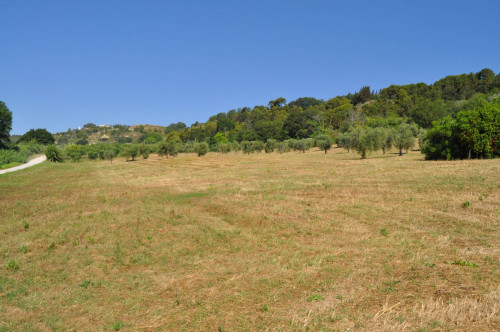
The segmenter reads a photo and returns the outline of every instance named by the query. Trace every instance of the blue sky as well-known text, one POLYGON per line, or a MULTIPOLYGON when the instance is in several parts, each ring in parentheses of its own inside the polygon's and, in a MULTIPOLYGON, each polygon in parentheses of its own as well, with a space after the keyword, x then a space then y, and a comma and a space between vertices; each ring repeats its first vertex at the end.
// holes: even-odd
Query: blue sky
POLYGON ((289 101, 306 96, 326 99, 358 90, 363 84, 378 89, 394 84, 423 82, 430 83, 447 75, 474 72, 490 67, 497 74, 500 70, 500 1, 494 1, 255 1, 205 1, 51 0, 32 0, 0 1, 0 37, 2 48, 0 55, 0 100, 4 101, 13 113, 13 134, 21 134, 32 128, 46 128, 52 132, 64 131, 91 122, 98 124, 152 124, 165 125, 180 121, 190 124, 196 121, 204 122, 212 115, 245 106, 266 105, 269 100, 284 97, 289 101))

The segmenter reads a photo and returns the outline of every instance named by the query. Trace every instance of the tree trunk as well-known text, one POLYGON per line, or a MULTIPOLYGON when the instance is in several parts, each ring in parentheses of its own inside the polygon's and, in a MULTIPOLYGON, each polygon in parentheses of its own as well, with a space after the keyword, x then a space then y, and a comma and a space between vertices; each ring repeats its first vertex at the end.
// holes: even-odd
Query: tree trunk
POLYGON ((402 156, 403 155, 402 150, 402 148, 400 148, 399 151, 399 156, 402 156))

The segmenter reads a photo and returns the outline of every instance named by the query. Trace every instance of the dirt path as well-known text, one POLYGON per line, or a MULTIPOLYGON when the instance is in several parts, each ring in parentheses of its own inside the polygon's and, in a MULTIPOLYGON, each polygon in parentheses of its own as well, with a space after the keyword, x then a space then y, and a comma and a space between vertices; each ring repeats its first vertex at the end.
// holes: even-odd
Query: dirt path
POLYGON ((0 174, 9 173, 7 172, 12 172, 30 167, 37 164, 44 162, 47 159, 45 155, 41 156, 34 158, 25 164, 17 166, 3 170, 0 170, 0 174))

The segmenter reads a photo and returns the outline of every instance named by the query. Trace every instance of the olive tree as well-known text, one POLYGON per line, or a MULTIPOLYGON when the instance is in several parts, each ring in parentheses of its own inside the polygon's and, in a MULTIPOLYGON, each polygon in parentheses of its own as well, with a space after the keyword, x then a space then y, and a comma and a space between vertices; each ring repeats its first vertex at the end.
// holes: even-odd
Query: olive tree
POLYGON ((402 156, 403 154, 403 149, 407 150, 415 146, 415 140, 414 129, 411 125, 403 123, 395 128, 393 131, 393 139, 394 137, 393 143, 395 148, 399 149, 399 155, 402 156))
POLYGON ((200 142, 202 143, 196 143, 194 146, 194 150, 198 155, 198 157, 203 156, 208 153, 209 149, 209 147, 208 143, 204 142, 200 142))
POLYGON ((316 142, 318 147, 325 152, 326 155, 327 151, 331 149, 333 143, 331 138, 327 135, 320 135, 316 137, 316 142))

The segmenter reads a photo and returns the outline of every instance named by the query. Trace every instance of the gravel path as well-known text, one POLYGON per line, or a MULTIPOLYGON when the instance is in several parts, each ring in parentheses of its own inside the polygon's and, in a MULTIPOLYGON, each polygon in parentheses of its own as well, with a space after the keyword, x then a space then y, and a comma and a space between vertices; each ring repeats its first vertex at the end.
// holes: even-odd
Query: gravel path
POLYGON ((45 155, 41 156, 34 158, 25 164, 17 166, 3 170, 0 170, 0 174, 9 173, 7 172, 12 172, 30 167, 37 164, 44 162, 47 159, 45 155))

